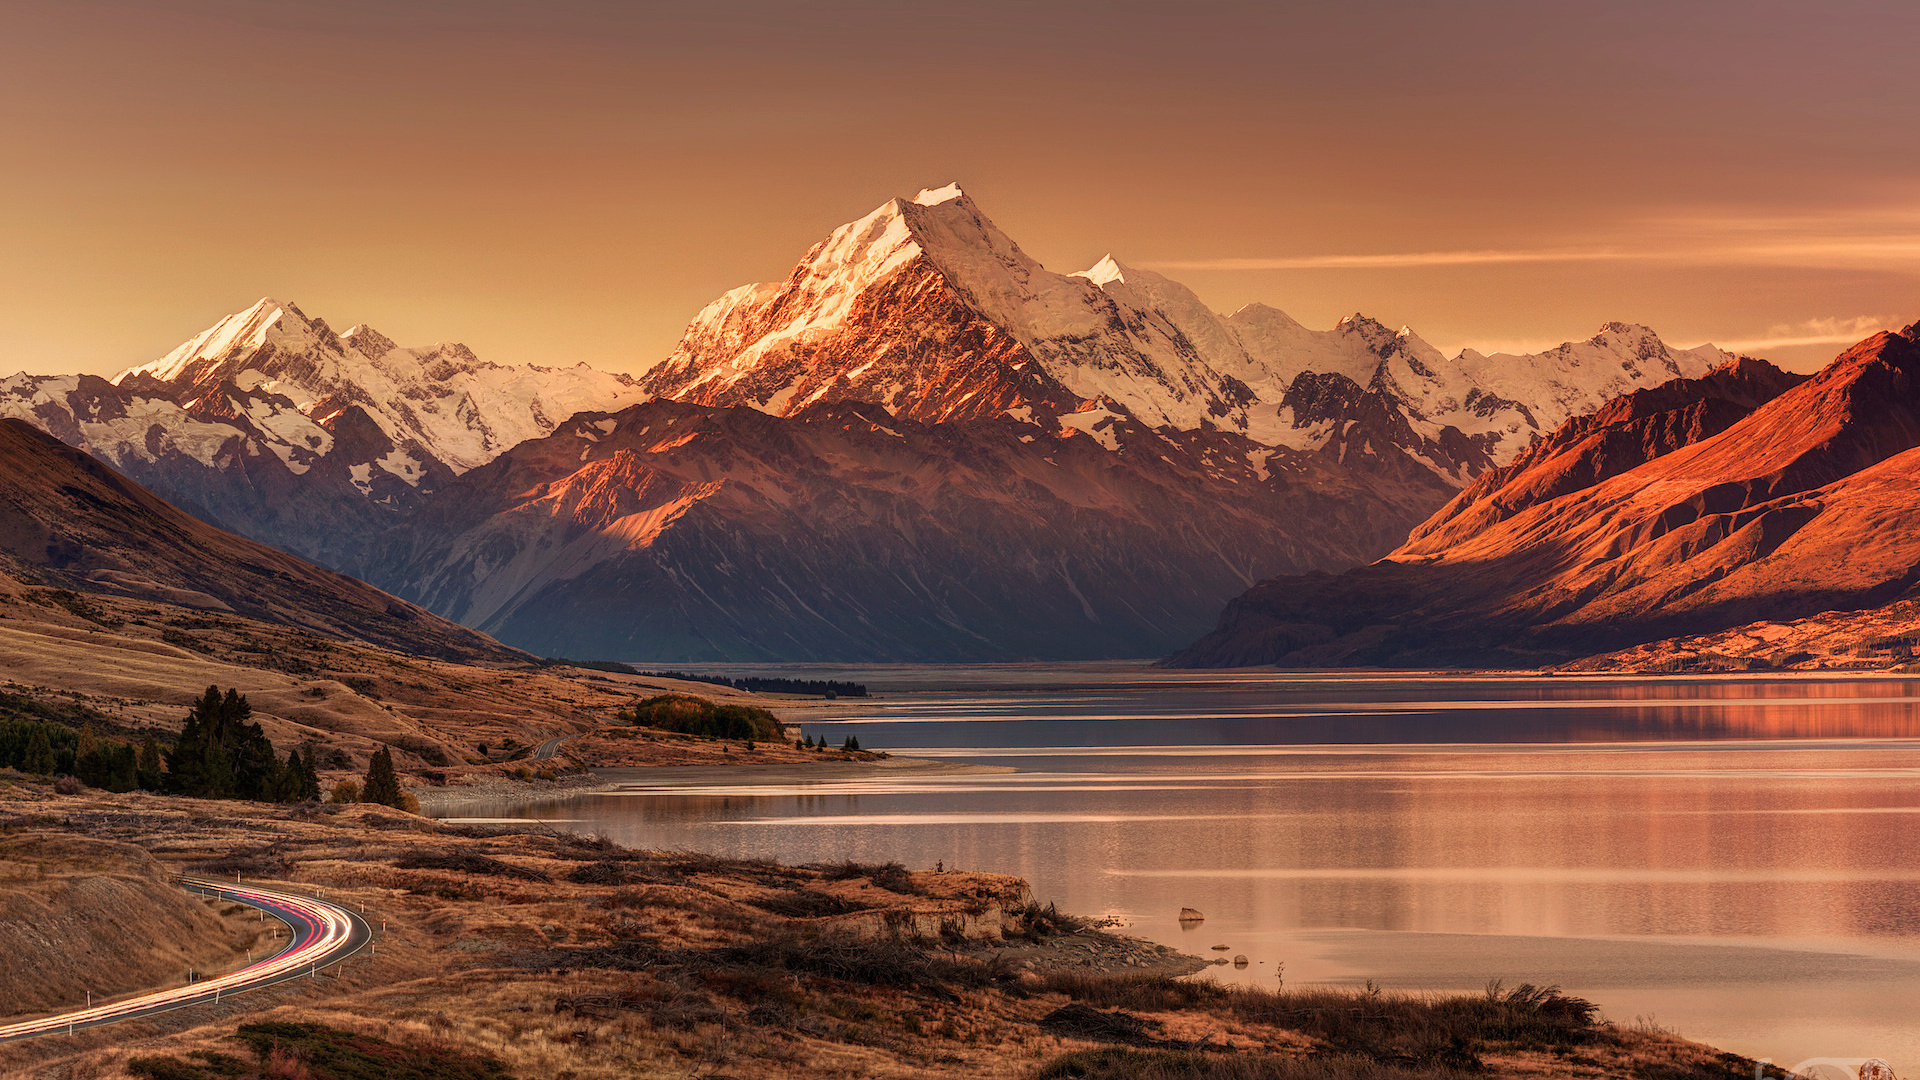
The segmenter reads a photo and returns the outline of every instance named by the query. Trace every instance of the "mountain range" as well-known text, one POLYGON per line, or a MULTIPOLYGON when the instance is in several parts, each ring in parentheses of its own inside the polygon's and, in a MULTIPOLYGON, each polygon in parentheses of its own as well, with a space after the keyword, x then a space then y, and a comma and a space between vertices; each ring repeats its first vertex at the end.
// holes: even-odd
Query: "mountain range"
POLYGON ((403 518, 452 478, 527 439, 545 434, 581 409, 614 407, 645 397, 629 378, 580 366, 557 369, 487 364, 457 342, 406 350, 364 324, 337 335, 323 320, 309 318, 295 305, 267 298, 203 331, 164 357, 111 377, 18 375, 0 382, 0 415, 24 419, 102 460, 204 520, 348 572, 361 572, 358 555, 368 538, 403 518))
POLYGON ((1174 666, 1543 664, 1745 626, 1762 643, 1794 636, 1779 623, 1911 602, 1920 583, 1920 497, 1920 324, 1866 338, 1811 378, 1782 373, 1761 361, 1742 360, 1615 401, 1592 415, 1570 421, 1510 465, 1481 476, 1380 561, 1346 571, 1275 577, 1232 601, 1213 632, 1169 660, 1174 666))
POLYGON ((781 282, 735 288, 699 312, 673 354, 635 379, 588 369, 493 365, 455 343, 410 350, 361 325, 340 335, 291 304, 262 299, 155 361, 106 377, 20 375, 0 382, 0 414, 26 420, 109 463, 201 519, 324 563, 535 653, 682 660, 1007 660, 1159 656, 1201 636, 1228 600, 1269 577, 1342 571, 1383 557, 1433 512, 1489 481, 1539 440, 1621 395, 1699 376, 1734 359, 1714 348, 1672 350, 1647 328, 1610 322, 1591 338, 1532 355, 1442 354, 1413 333, 1357 315, 1316 331, 1263 304, 1221 316, 1174 280, 1106 258, 1076 275, 1045 270, 952 186, 889 202, 814 246, 781 282))

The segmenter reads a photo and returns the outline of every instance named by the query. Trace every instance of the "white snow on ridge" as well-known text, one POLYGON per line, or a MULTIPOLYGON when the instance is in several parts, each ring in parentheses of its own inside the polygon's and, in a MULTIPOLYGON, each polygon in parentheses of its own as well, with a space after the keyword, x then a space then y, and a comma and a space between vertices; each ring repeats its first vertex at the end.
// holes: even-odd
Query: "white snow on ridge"
MULTIPOLYGON (((159 360, 127 370, 111 381, 122 386, 141 375, 159 379, 190 399, 229 380, 250 398, 230 403, 260 430, 270 448, 296 472, 305 472, 311 457, 330 452, 334 440, 319 423, 354 405, 363 410, 397 447, 417 447, 457 473, 482 465, 519 442, 544 436, 578 411, 612 411, 647 399, 631 379, 580 365, 570 368, 498 365, 482 361, 462 345, 446 342, 424 349, 403 348, 364 324, 336 336, 322 320, 308 318, 294 305, 266 298, 240 313, 227 317, 159 360)), ((399 449, 375 465, 416 487, 429 471, 422 461, 399 449)))
POLYGON ((32 376, 23 372, 0 382, 0 416, 18 418, 51 431, 79 449, 124 470, 130 462, 149 460, 174 452, 213 467, 227 443, 241 434, 231 425, 198 421, 175 403, 157 398, 135 398, 125 413, 77 411, 72 396, 78 388, 80 376, 32 376))
MULTIPOLYGON (((1147 425, 1188 430, 1209 426, 1239 432, 1264 445, 1309 450, 1326 444, 1338 427, 1323 418, 1300 419, 1281 404, 1301 374, 1345 376, 1359 391, 1320 386, 1342 399, 1371 389, 1390 399, 1417 435, 1433 441, 1450 426, 1482 440, 1496 462, 1507 459, 1539 434, 1626 391, 1700 373, 1728 357, 1714 349, 1669 350, 1647 329, 1612 323, 1593 338, 1532 355, 1486 357, 1468 351, 1449 359, 1406 327, 1396 331, 1358 314, 1327 330, 1312 330, 1275 308, 1255 303, 1223 317, 1181 283, 1105 256, 1086 271, 1064 276, 1045 269, 982 215, 956 184, 886 203, 862 219, 842 226, 806 256, 786 282, 740 287, 714 302, 697 317, 666 366, 686 372, 675 396, 700 396, 750 384, 746 400, 772 414, 790 413, 824 394, 833 371, 813 372, 806 359, 809 348, 845 330, 862 297, 920 257, 931 263, 968 307, 1018 340, 1048 376, 1087 402, 1107 398, 1147 425), (771 328, 763 316, 780 312, 771 328)), ((882 357, 877 353, 847 368, 835 384, 870 393, 859 382, 882 357)), ((1433 466, 1452 483, 1465 482, 1456 468, 1433 466)), ((883 395, 879 403, 897 411, 900 403, 883 395)))
POLYGON ((935 189, 922 189, 914 199, 914 203, 924 206, 933 206, 962 197, 963 193, 957 182, 935 189))

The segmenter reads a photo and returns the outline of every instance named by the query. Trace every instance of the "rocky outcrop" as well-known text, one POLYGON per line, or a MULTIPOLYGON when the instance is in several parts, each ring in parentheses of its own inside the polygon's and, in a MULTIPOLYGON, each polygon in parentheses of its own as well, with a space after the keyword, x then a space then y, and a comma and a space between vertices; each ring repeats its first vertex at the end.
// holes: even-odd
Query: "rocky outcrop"
POLYGON ((1752 361, 1614 402, 1593 417, 1568 425, 1509 468, 1489 475, 1412 534, 1408 543, 1382 561, 1344 573, 1291 576, 1265 581, 1228 605, 1215 631, 1167 661, 1177 666, 1532 663, 1558 661, 1684 634, 1710 633, 1760 620, 1792 620, 1828 610, 1863 610, 1899 599, 1920 580, 1920 487, 1920 327, 1868 337, 1804 382, 1752 361))

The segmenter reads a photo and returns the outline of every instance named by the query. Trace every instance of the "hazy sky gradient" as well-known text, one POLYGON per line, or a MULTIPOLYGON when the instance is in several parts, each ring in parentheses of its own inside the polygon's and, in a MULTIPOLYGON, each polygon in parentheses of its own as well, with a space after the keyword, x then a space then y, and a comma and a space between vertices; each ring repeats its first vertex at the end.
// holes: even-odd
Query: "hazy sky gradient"
POLYGON ((215 319, 270 293, 336 325, 367 322, 407 344, 462 339, 487 359, 639 370, 665 356, 694 312, 728 287, 779 277, 829 229, 896 195, 958 179, 1000 225, 1053 270, 1081 270, 1107 252, 1185 281, 1223 312, 1259 299, 1320 327, 1356 310, 1415 329, 1442 348, 1536 347, 1587 335, 1608 318, 1648 323, 1675 343, 1732 342, 1807 367, 1866 330, 1920 318, 1920 102, 1912 74, 1920 8, 1896 3, 1061 3, 1057 4, 348 2, 10 3, 0 18, 0 371, 110 371, 157 356, 215 319))

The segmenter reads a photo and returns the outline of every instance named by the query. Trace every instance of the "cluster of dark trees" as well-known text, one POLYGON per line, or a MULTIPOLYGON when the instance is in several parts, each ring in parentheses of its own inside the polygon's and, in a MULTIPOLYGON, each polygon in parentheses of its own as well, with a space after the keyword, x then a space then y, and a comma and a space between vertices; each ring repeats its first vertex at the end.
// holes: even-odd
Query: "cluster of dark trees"
MULTIPOLYGON (((321 797, 314 745, 309 743, 281 758, 258 722, 253 722, 250 703, 236 690, 211 686, 191 708, 170 749, 163 750, 150 734, 137 750, 131 743, 94 736, 90 722, 78 730, 56 721, 14 717, 0 720, 0 764, 38 776, 71 775, 87 785, 119 793, 139 789, 194 797, 286 802, 314 801, 321 797)), ((364 785, 345 784, 334 793, 338 801, 361 801, 412 809, 412 801, 401 788, 390 750, 384 746, 372 756, 364 785)))
POLYGON ((700 698, 685 695, 667 694, 638 701, 632 710, 621 714, 622 718, 642 726, 712 739, 733 739, 777 741, 784 737, 784 728, 768 710, 732 704, 719 704, 700 698))
POLYGON ((244 696, 231 688, 223 695, 212 685, 191 710, 173 748, 165 754, 167 772, 162 789, 172 793, 204 798, 236 798, 259 801, 295 802, 319 799, 320 791, 312 744, 299 751, 290 751, 283 763, 259 724, 251 721, 251 707, 244 696))
POLYGON ((92 786, 118 792, 158 788, 161 771, 159 748, 151 739, 138 751, 129 743, 95 737, 90 725, 77 729, 55 721, 12 718, 0 722, 0 764, 36 775, 71 775, 92 786))
POLYGON ((614 665, 644 676, 697 682, 723 686, 747 692, 822 696, 827 698, 868 696, 868 687, 862 683, 831 680, 805 680, 775 677, 747 677, 733 678, 715 675, 704 675, 674 671, 638 671, 625 665, 614 665))
MULTIPOLYGON (((795 749, 814 750, 825 750, 829 744, 823 735, 817 742, 810 734, 805 736, 803 740, 796 740, 795 749)), ((861 749, 857 736, 849 735, 843 741, 841 750, 856 751, 861 749)))

